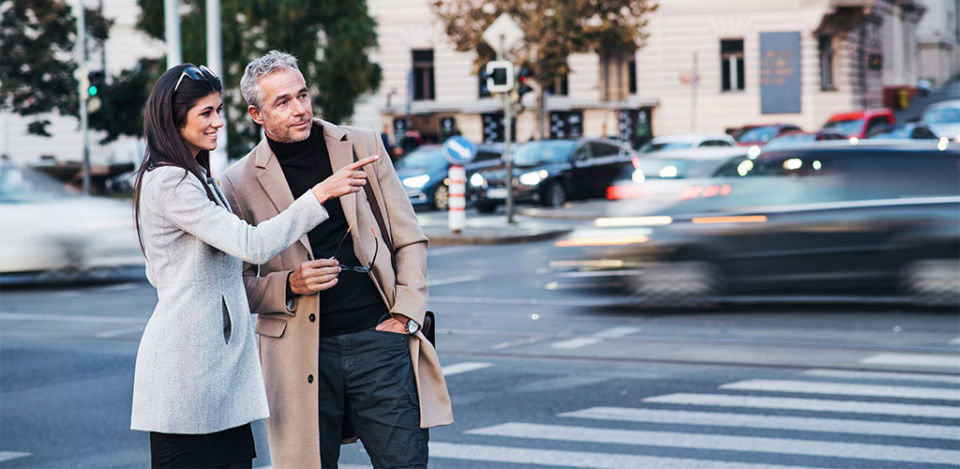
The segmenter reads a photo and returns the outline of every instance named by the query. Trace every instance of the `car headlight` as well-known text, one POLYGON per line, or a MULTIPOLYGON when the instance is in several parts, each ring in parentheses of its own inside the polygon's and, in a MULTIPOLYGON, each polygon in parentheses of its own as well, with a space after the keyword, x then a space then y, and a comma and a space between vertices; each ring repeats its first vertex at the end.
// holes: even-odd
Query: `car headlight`
POLYGON ((474 173, 470 178, 469 182, 472 187, 481 187, 486 185, 486 181, 484 177, 479 173, 474 173))
POLYGON ((430 179, 430 175, 422 175, 418 176, 408 177, 402 180, 403 185, 407 187, 415 189, 419 189, 423 187, 430 179))
POLYGON ((669 165, 661 168, 658 173, 661 178, 673 178, 677 177, 679 173, 677 167, 673 165, 669 165))
POLYGON ((547 170, 540 170, 540 171, 524 173, 519 178, 520 183, 524 185, 533 186, 538 184, 548 176, 547 170))
POLYGON ((637 168, 632 173, 631 177, 632 181, 638 184, 641 184, 645 182, 645 176, 641 169, 637 168))

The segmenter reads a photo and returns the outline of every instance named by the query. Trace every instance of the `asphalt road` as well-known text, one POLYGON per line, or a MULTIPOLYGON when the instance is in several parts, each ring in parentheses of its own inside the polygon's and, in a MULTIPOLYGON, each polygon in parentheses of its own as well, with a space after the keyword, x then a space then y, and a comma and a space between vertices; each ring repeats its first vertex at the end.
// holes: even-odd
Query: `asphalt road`
MULTIPOLYGON (((438 347, 454 405, 455 425, 431 430, 431 468, 597 467, 602 468, 719 468, 804 467, 833 468, 960 467, 960 323, 956 314, 818 305, 699 311, 638 310, 617 295, 544 288, 553 281, 548 262, 569 255, 548 241, 521 245, 433 247, 429 260, 430 307, 438 314, 438 347)), ((0 303, 0 460, 2 468, 128 468, 149 466, 147 435, 128 430, 134 362, 139 336, 156 300, 154 291, 140 275, 119 282, 84 285, 3 288, 0 303)), ((343 447, 342 468, 370 467, 360 443, 343 447)), ((255 425, 260 467, 270 465, 262 423, 255 425)))

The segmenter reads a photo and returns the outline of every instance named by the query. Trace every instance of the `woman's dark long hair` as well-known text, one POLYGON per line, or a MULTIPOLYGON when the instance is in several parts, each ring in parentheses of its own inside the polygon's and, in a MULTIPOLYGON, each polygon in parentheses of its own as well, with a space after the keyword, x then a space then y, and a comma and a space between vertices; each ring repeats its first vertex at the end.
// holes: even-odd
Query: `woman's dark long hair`
POLYGON ((222 86, 219 78, 203 71, 198 75, 203 79, 195 79, 185 75, 181 78, 185 69, 195 65, 187 63, 175 66, 166 71, 158 80, 151 93, 146 104, 144 123, 144 136, 146 143, 145 155, 136 176, 134 191, 134 217, 141 250, 146 254, 140 233, 140 200, 143 178, 147 172, 159 166, 175 166, 185 170, 184 178, 191 174, 199 179, 205 188, 209 199, 215 201, 214 197, 200 168, 210 174, 209 159, 209 151, 203 150, 195 157, 178 131, 185 125, 188 111, 202 98, 214 93, 221 93, 222 86), (179 87, 174 90, 179 80, 179 87))

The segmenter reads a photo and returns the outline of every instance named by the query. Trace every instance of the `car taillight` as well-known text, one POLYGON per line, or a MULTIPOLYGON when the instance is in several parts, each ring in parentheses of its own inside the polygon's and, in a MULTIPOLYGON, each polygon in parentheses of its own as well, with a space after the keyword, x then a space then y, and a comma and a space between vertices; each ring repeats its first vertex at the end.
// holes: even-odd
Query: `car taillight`
POLYGON ((607 187, 606 196, 608 200, 618 200, 645 197, 649 195, 648 189, 644 187, 636 185, 613 185, 607 187))
POLYGON ((689 186, 680 191, 679 198, 682 200, 687 200, 699 197, 704 198, 729 195, 731 191, 731 187, 728 183, 721 185, 711 185, 706 187, 699 185, 689 186))
POLYGON ((634 168, 636 169, 640 169, 640 165, 641 165, 639 158, 638 159, 635 155, 634 157, 631 157, 631 162, 634 168))

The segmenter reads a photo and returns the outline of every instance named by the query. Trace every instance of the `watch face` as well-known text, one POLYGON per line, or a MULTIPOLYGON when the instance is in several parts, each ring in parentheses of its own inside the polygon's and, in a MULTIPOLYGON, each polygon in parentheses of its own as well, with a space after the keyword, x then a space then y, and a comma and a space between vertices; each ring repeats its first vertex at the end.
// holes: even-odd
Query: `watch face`
POLYGON ((408 334, 415 334, 419 329, 419 324, 414 321, 413 319, 407 321, 407 326, 406 326, 408 334))

